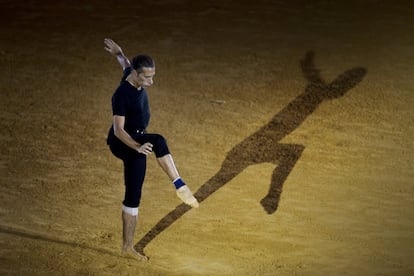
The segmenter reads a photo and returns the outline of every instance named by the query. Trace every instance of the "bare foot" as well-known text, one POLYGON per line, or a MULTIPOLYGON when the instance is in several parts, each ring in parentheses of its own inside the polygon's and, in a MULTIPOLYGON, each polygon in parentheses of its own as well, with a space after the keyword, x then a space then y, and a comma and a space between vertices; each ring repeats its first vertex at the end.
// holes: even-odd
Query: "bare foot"
POLYGON ((189 205, 194 208, 198 208, 199 207, 199 203, 190 190, 187 185, 185 185, 181 187, 176 191, 177 196, 186 204, 189 205))
POLYGON ((124 248, 122 249, 121 254, 122 256, 132 258, 141 261, 148 261, 148 257, 138 252, 132 247, 133 248, 129 247, 131 248, 124 248))

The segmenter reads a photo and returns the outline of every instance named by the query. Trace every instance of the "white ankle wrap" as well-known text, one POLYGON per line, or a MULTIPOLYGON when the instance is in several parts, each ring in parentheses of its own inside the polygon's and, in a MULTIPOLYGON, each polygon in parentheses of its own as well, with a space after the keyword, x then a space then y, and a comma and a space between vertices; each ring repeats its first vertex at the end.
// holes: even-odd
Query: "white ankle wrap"
POLYGON ((125 206, 126 205, 123 205, 122 210, 126 213, 133 216, 137 216, 138 214, 138 207, 134 208, 125 206))

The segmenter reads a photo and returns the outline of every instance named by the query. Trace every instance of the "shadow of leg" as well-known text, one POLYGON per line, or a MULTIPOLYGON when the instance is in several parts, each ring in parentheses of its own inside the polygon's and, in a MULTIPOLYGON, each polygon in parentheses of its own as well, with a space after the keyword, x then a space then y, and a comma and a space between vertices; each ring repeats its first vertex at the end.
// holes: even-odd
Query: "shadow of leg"
POLYGON ((144 253, 144 249, 152 240, 166 229, 182 216, 188 211, 192 208, 191 207, 183 203, 179 205, 173 210, 165 216, 142 238, 141 239, 134 247, 136 251, 143 255, 145 255, 144 253))
POLYGON ((231 166, 227 166, 223 163, 223 167, 211 178, 196 191, 194 195, 197 198, 199 202, 201 202, 208 198, 208 197, 219 189, 240 173, 244 168, 237 165, 231 166))
POLYGON ((287 177, 290 173, 293 168, 300 157, 305 147, 301 145, 293 145, 278 145, 277 150, 275 163, 279 164, 273 173, 271 182, 268 193, 260 202, 264 209, 268 214, 273 214, 277 210, 281 194, 283 189, 283 185, 287 177))
MULTIPOLYGON (((183 203, 179 205, 160 220, 134 247, 136 251, 145 256, 144 249, 149 243, 192 208, 183 203)), ((242 169, 240 167, 234 168, 238 165, 229 167, 224 165, 223 166, 220 171, 219 171, 211 178, 204 184, 200 187, 194 195, 200 203, 207 198, 221 187, 223 186, 238 174, 239 174, 242 169)))

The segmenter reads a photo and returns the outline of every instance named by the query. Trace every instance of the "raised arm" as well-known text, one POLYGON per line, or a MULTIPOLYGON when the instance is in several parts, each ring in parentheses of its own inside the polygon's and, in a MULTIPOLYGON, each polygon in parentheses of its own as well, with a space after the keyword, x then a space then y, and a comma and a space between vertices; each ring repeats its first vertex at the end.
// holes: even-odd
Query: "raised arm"
POLYGON ((123 70, 124 70, 132 65, 131 64, 129 60, 124 54, 120 46, 113 41, 113 40, 109 38, 105 38, 104 41, 105 46, 104 49, 117 58, 118 61, 121 66, 122 66, 123 70))

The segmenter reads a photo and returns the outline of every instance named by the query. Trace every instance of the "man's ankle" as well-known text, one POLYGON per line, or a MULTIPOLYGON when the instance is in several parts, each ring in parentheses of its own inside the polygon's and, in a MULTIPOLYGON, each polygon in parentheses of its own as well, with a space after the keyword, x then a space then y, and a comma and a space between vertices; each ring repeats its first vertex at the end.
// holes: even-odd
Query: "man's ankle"
POLYGON ((176 178, 173 182, 173 183, 176 189, 178 189, 183 186, 186 185, 182 179, 180 178, 182 177, 180 177, 176 178))

